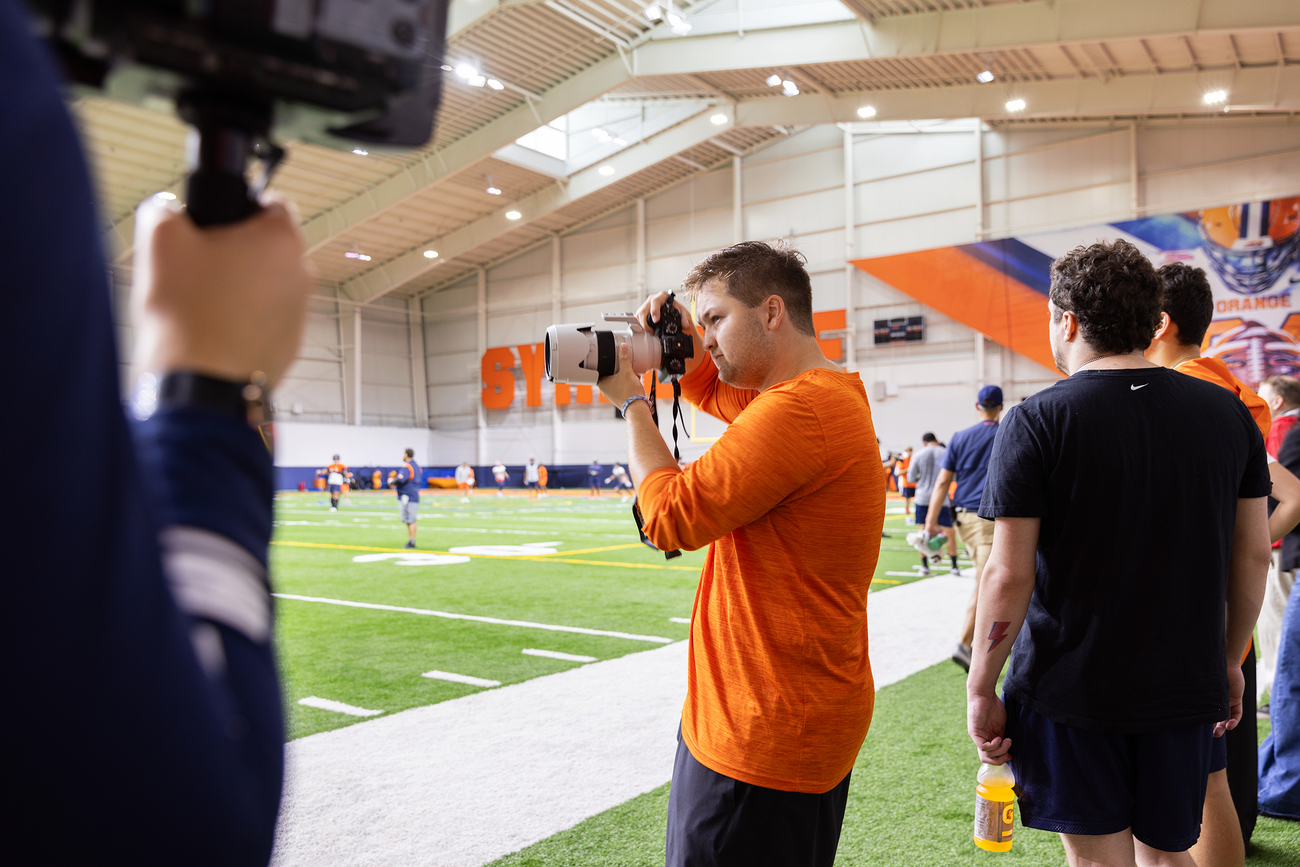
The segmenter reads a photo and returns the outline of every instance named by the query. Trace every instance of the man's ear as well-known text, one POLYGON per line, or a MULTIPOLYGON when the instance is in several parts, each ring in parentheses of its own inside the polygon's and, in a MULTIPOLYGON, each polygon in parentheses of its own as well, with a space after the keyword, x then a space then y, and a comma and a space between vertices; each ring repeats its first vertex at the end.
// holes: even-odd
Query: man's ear
POLYGON ((1168 334, 1170 338, 1176 341, 1178 337, 1178 327, 1169 316, 1167 313, 1162 311, 1160 315, 1160 322, 1153 336, 1153 340, 1158 340, 1168 334))
POLYGON ((764 303, 764 316, 766 329, 774 332, 786 318, 786 311, 784 301, 779 295, 774 294, 768 297, 764 303))

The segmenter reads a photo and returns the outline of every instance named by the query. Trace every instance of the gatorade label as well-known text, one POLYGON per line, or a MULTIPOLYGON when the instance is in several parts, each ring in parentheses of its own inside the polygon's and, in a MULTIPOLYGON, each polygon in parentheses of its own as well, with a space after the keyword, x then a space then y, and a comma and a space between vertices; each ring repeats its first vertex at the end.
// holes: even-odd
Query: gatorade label
POLYGON ((1011 841, 1014 816, 1014 802, 999 802, 989 800, 976 794, 975 836, 980 839, 995 843, 1003 843, 1011 841))

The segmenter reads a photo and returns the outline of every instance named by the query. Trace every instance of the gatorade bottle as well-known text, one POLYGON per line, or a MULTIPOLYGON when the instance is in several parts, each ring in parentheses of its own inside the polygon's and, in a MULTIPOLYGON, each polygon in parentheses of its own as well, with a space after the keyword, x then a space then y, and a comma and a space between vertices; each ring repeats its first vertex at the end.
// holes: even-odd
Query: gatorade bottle
POLYGON ((1012 845, 1012 831, 1015 807, 1014 774, 1009 764, 998 766, 983 764, 977 776, 976 801, 976 810, 974 826, 974 842, 980 848, 990 851, 1004 852, 1010 850, 1012 845))

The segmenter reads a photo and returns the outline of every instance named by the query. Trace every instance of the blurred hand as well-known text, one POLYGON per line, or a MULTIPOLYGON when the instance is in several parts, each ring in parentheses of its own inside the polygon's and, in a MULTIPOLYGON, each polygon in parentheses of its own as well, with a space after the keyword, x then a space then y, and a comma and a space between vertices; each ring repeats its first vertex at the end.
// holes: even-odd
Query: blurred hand
POLYGON ((1243 716, 1243 700, 1245 685, 1244 675, 1239 664, 1229 663, 1227 667, 1227 672, 1229 691, 1229 719, 1216 723, 1213 733, 1215 737, 1220 737, 1237 726, 1243 716))
MULTIPOLYGON (((692 318, 689 308, 675 298, 673 306, 680 312, 683 331, 693 336, 694 356, 686 361, 686 374, 688 375, 696 369, 704 358, 703 337, 692 318)), ((653 331, 653 325, 649 324, 649 320, 656 322, 660 320, 664 306, 670 293, 666 292, 659 292, 650 296, 636 311, 636 319, 649 330, 653 331)))
POLYGON ((931 517, 927 514, 927 519, 924 525, 924 531, 931 537, 935 537, 940 535, 940 529, 937 521, 937 517, 931 517))
POLYGON ((977 748, 981 762, 992 765, 1001 765, 1011 758, 1009 751, 1012 743, 1010 739, 1005 738, 1006 712, 1003 702, 995 695, 968 695, 968 731, 977 748))
POLYGON ((315 282, 304 261, 304 245, 293 206, 279 201, 267 201, 258 213, 236 224, 199 229, 177 204, 151 196, 137 209, 132 310, 136 333, 135 371, 161 373, 185 370, 236 382, 247 382, 254 371, 261 371, 272 388, 295 357, 301 341, 307 300, 315 282))

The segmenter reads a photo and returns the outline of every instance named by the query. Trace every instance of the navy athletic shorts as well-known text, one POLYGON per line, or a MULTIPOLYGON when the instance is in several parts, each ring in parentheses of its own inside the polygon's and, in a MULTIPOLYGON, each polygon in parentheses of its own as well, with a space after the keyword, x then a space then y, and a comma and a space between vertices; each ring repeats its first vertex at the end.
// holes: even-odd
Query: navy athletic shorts
POLYGON ((1227 739, 1226 734, 1222 737, 1213 738, 1210 767, 1208 772, 1213 773, 1226 769, 1228 765, 1227 744, 1227 739))
POLYGON ((329 485, 328 488, 329 493, 337 493, 341 492, 341 485, 329 485))
POLYGON ((916 486, 907 486, 905 485, 902 490, 902 495, 906 498, 914 498, 916 491, 916 486))
POLYGON ((1011 740, 1012 763, 1023 824, 1034 829, 1076 835, 1108 835, 1130 828, 1137 839, 1156 850, 1184 852, 1197 842, 1213 751, 1213 723, 1201 723, 1139 733, 1107 733, 1065 725, 1052 720, 1004 695, 1007 714, 1006 734, 1011 740))
POLYGON ((847 802, 850 774, 827 793, 813 794, 782 791, 745 783, 718 773, 698 762, 683 742, 679 733, 668 806, 666 867, 833 867, 847 802))
MULTIPOLYGON (((914 504, 915 516, 915 521, 917 525, 924 525, 928 512, 928 505, 923 505, 919 503, 914 504)), ((938 525, 944 527, 953 527, 950 509, 944 505, 937 520, 938 525)))

